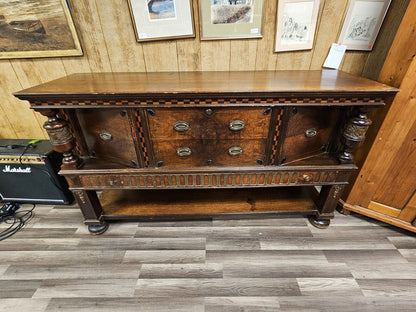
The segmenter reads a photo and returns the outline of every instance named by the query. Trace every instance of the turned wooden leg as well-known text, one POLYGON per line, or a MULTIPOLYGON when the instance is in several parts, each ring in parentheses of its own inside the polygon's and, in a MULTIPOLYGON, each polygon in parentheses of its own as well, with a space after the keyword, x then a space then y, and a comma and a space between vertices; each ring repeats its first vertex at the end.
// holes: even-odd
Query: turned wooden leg
POLYGON ((318 210, 316 215, 309 217, 310 223, 315 227, 323 229, 328 227, 330 223, 330 219, 334 218, 334 212, 336 207, 338 203, 339 198, 345 186, 343 185, 330 185, 328 186, 323 186, 318 196, 315 201, 315 204, 318 210))
POLYGON ((108 228, 108 223, 104 221, 103 216, 103 211, 100 203, 95 191, 77 190, 73 192, 83 214, 85 219, 84 222, 87 225, 90 232, 92 234, 98 235, 104 233, 108 228))
POLYGON ((62 167, 75 168, 79 166, 80 162, 79 158, 72 152, 75 147, 75 141, 69 129, 68 123, 64 120, 58 118, 57 116, 58 110, 52 109, 46 109, 44 110, 38 110, 41 114, 48 117, 48 120, 44 123, 43 127, 47 132, 50 139, 50 142, 54 150, 58 152, 63 154, 62 167))
POLYGON ((365 138, 366 133, 368 129, 371 124, 371 120, 367 118, 366 111, 363 107, 357 116, 349 120, 349 121, 343 133, 341 140, 343 148, 338 156, 339 161, 342 163, 353 163, 353 157, 352 153, 360 144, 365 138))

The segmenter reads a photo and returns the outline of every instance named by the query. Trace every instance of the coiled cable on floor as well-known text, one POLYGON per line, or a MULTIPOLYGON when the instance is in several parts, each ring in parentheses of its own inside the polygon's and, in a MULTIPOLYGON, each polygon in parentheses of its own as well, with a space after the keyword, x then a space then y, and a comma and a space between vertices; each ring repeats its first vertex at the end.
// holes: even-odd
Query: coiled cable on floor
POLYGON ((0 210, 0 224, 3 223, 7 225, 4 230, 0 232, 0 241, 5 239, 13 235, 19 231, 34 215, 34 211, 35 205, 30 209, 26 210, 20 210, 21 205, 16 203, 4 203, 0 210))

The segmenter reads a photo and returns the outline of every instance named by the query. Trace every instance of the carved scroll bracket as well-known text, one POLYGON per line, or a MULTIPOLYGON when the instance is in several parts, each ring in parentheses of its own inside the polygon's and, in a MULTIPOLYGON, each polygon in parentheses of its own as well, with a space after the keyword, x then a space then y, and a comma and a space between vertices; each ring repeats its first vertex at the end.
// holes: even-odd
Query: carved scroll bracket
POLYGON ((357 116, 350 119, 345 128, 341 141, 343 145, 343 149, 338 157, 341 163, 353 163, 353 157, 352 153, 360 144, 365 138, 366 133, 368 129, 372 122, 367 116, 367 109, 362 108, 357 116))
POLYGON ((80 164, 80 160, 73 152, 75 145, 74 139, 69 129, 68 124, 65 120, 59 119, 57 116, 59 110, 51 109, 49 110, 42 110, 39 112, 43 115, 48 117, 48 120, 44 123, 43 127, 47 132, 49 136, 51 144, 54 150, 63 154, 63 166, 75 168, 80 164))

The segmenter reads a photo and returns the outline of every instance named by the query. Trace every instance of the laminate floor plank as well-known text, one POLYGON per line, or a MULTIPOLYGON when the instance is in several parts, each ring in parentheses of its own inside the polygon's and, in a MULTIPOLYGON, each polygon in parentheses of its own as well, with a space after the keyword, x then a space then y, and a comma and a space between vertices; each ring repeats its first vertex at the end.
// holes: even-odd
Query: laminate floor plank
POLYGON ((332 237, 322 238, 307 238, 309 237, 301 238, 296 237, 290 238, 279 238, 272 239, 260 239, 261 250, 377 250, 379 249, 384 250, 389 249, 396 250, 395 246, 386 238, 370 238, 364 237, 358 241, 347 238, 332 237))
POLYGON ((151 297, 120 298, 108 296, 104 298, 52 298, 45 311, 46 312, 54 312, 58 311, 63 312, 89 312, 93 311, 106 312, 135 312, 139 311, 148 312, 205 312, 203 298, 183 298, 179 297, 171 298, 172 297, 163 298, 159 297, 155 298, 151 297))
POLYGON ((351 278, 353 277, 347 265, 342 263, 307 263, 303 264, 287 262, 283 264, 281 264, 271 261, 270 262, 256 263, 249 262, 243 266, 239 266, 232 263, 224 263, 223 268, 224 278, 236 278, 240 277, 249 278, 319 278, 351 278))
POLYGON ((377 279, 381 277, 381 276, 385 279, 416 279, 416 263, 378 263, 376 266, 372 263, 349 263, 348 265, 350 273, 357 279, 377 279))
POLYGON ((29 265, 46 264, 56 265, 77 264, 85 264, 96 265, 102 263, 121 263, 125 255, 125 251, 102 250, 96 251, 74 251, 6 251, 0 252, 0 263, 16 264, 17 263, 29 265))
POLYGON ((323 252, 318 250, 298 250, 258 251, 228 251, 207 250, 206 257, 207 262, 219 262, 240 264, 249 263, 269 263, 271 262, 277 264, 291 264, 295 263, 300 264, 304 264, 306 259, 316 264, 329 263, 323 252))
POLYGON ((136 286, 135 296, 169 297, 173 296, 191 297, 244 296, 300 296, 300 291, 298 285, 295 279, 291 279, 283 278, 279 279, 263 278, 247 278, 225 279, 192 279, 139 279, 136 286))
POLYGON ((310 237, 312 236, 307 227, 274 227, 260 226, 256 227, 248 226, 240 226, 238 227, 175 227, 145 228, 139 228, 136 232, 135 237, 197 237, 220 238, 242 238, 265 237, 273 238, 276 237, 310 237))
POLYGON ((42 312, 46 311, 46 309, 51 299, 49 298, 8 298, 4 299, 0 299, 0 312, 42 312))
POLYGON ((205 250, 149 250, 143 251, 139 250, 127 250, 124 258, 123 263, 182 263, 201 263, 205 262, 205 250))
POLYGON ((190 237, 184 238, 127 238, 101 237, 96 240, 92 240, 87 238, 80 241, 77 247, 80 249, 93 250, 101 250, 107 248, 108 246, 112 246, 112 250, 205 250, 206 239, 202 237, 198 237, 194 238, 190 237))
POLYGON ((225 311, 230 312, 253 311, 271 312, 279 310, 280 306, 278 297, 255 297, 246 296, 242 297, 206 297, 204 301, 205 305, 205 312, 221 312, 225 311))
POLYGON ((346 216, 337 213, 327 230, 319 230, 310 225, 305 217, 293 215, 275 216, 243 216, 219 215, 204 219, 130 222, 111 222, 108 231, 99 236, 92 236, 82 221, 82 216, 76 205, 56 207, 36 206, 35 215, 19 233, 0 242, 0 312, 84 312, 125 312, 134 311, 157 312, 165 311, 218 312, 266 312, 273 311, 296 312, 371 312, 411 312, 416 305, 416 235, 356 214, 346 216))
POLYGON ((43 280, 0 280, 0 298, 31 298, 40 286, 43 280))
POLYGON ((344 294, 359 296, 362 296, 363 294, 357 282, 354 278, 324 278, 321 277, 317 278, 297 278, 298 285, 303 296, 316 296, 325 295, 329 293, 335 296, 340 296, 344 294))
POLYGON ((394 236, 388 237, 389 241, 391 241, 394 246, 398 249, 416 249, 416 234, 412 235, 414 236, 394 236))
POLYGON ((223 263, 208 263, 174 264, 146 264, 148 263, 142 265, 140 272, 140 279, 155 279, 159 278, 166 279, 175 278, 173 279, 182 278, 223 278, 223 263))
POLYGON ((69 265, 44 265, 40 263, 36 265, 21 265, 17 264, 9 266, 7 270, 0 277, 3 280, 27 280, 68 279, 77 279, 81 280, 86 279, 93 279, 99 277, 105 279, 138 278, 141 267, 141 264, 122 264, 110 263, 92 266, 91 264, 69 265))
POLYGON ((103 279, 89 279, 85 280, 73 279, 47 279, 42 282, 33 295, 33 298, 68 298, 79 297, 100 297, 98 298, 107 297, 133 297, 137 279, 133 278, 129 279, 103 279))
POLYGON ((372 297, 376 296, 397 297, 411 297, 416 298, 416 279, 356 279, 357 282, 365 296, 370 296, 372 297))
POLYGON ((370 263, 374 264, 379 263, 384 263, 388 262, 393 263, 406 263, 408 262, 404 256, 397 250, 393 250, 389 249, 385 250, 381 250, 377 249, 373 250, 324 250, 323 252, 327 258, 329 262, 334 262, 357 263, 370 263))

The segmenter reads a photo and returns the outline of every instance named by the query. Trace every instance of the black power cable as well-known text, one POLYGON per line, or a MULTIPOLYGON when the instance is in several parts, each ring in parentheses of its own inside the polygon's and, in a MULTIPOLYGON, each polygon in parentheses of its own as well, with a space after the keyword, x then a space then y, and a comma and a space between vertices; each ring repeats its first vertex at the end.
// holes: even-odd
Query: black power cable
POLYGON ((19 231, 34 215, 33 211, 35 207, 34 203, 32 208, 28 210, 19 210, 21 207, 21 205, 16 203, 5 203, 0 209, 0 223, 4 223, 10 225, 0 232, 0 241, 5 239, 13 235, 19 231))

